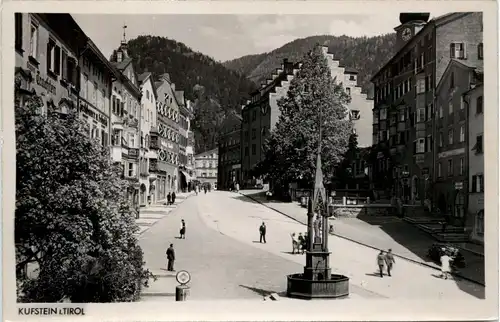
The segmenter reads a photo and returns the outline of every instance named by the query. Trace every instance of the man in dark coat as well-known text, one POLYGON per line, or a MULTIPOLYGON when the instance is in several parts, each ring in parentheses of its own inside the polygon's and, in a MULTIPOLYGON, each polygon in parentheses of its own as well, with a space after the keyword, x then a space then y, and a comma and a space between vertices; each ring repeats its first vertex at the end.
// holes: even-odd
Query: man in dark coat
POLYGON ((171 203, 171 196, 170 191, 167 196, 167 205, 170 205, 171 203))
POLYGON ((176 203, 175 202, 176 196, 175 192, 172 192, 172 204, 176 203))
POLYGON ((391 272, 392 268, 395 263, 395 261, 394 257, 392 253, 392 249, 388 249, 388 251, 385 256, 385 261, 387 268, 388 276, 391 276, 391 272))
POLYGON ((266 226, 264 222, 263 221, 259 229, 260 233, 260 243, 266 243, 266 226))
POLYGON ((181 222, 180 237, 181 239, 185 239, 186 227, 186 225, 184 219, 182 219, 181 222))
POLYGON ((170 271, 174 271, 174 270, 175 252, 173 246, 173 244, 170 244, 170 246, 167 250, 166 252, 168 263, 168 265, 167 270, 170 271))

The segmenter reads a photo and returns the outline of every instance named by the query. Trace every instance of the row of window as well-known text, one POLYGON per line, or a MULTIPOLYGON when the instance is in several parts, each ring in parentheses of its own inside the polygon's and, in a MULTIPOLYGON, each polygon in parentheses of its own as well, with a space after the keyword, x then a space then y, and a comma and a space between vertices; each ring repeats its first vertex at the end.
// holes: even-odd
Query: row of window
POLYGON ((221 147, 227 147, 235 145, 238 145, 240 143, 240 139, 238 138, 229 138, 231 139, 221 141, 220 146, 221 147))
POLYGON ((216 161, 198 161, 197 159, 196 164, 196 168, 211 169, 217 168, 218 166, 218 162, 216 161))
MULTIPOLYGON (((251 151, 252 155, 256 155, 256 144, 252 144, 251 147, 251 151)), ((244 155, 246 158, 249 154, 249 148, 247 145, 244 149, 244 155)))
POLYGON ((97 122, 93 121, 94 122, 89 122, 89 119, 87 115, 82 116, 85 121, 85 126, 90 138, 97 140, 100 144, 104 147, 108 146, 108 132, 98 126, 97 122))
POLYGON ((459 163, 458 172, 457 174, 456 171, 457 169, 454 168, 453 159, 449 159, 446 161, 447 169, 446 173, 443 173, 443 166, 442 162, 438 162, 437 167, 437 176, 438 178, 442 178, 447 177, 445 176, 451 177, 455 175, 464 175, 465 171, 465 160, 463 157, 459 159, 459 163))
MULTIPOLYGON (((448 132, 448 138, 447 142, 449 146, 450 145, 454 144, 455 140, 455 133, 454 129, 449 129, 448 132)), ((465 125, 460 125, 459 130, 459 137, 458 142, 460 143, 465 142, 465 125)), ((441 130, 439 133, 439 139, 438 141, 439 147, 443 147, 444 144, 443 133, 441 130)))
POLYGON ((239 150, 237 151, 233 151, 226 153, 222 154, 221 156, 221 160, 222 162, 229 161, 234 161, 239 160, 240 156, 239 150))
MULTIPOLYGON (((382 76, 382 81, 398 75, 403 72, 406 72, 410 65, 411 57, 410 53, 406 54, 398 64, 394 64, 392 68, 387 70, 382 76)), ((467 44, 463 42, 455 42, 450 44, 450 58, 457 59, 467 59, 467 44)), ((431 61, 432 53, 432 45, 426 53, 421 53, 419 57, 413 60, 413 67, 415 76, 422 69, 424 68, 426 63, 431 61)), ((432 75, 428 75, 424 78, 417 80, 417 93, 423 93, 433 89, 432 79, 432 75)), ((397 99, 411 90, 411 79, 408 79, 397 86, 392 93, 394 99, 397 99)), ((381 100, 386 98, 391 92, 391 84, 387 83, 381 87, 377 86, 375 93, 375 103, 377 103, 381 100)), ((477 58, 482 61, 483 58, 483 43, 479 43, 477 47, 477 58)))

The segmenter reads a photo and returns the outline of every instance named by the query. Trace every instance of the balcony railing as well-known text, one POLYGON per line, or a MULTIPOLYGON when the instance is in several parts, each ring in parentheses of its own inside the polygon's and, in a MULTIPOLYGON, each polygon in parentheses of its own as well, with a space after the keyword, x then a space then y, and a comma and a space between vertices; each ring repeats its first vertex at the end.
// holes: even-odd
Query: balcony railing
POLYGON ((130 158, 137 159, 139 158, 139 149, 135 148, 129 148, 128 155, 130 158))

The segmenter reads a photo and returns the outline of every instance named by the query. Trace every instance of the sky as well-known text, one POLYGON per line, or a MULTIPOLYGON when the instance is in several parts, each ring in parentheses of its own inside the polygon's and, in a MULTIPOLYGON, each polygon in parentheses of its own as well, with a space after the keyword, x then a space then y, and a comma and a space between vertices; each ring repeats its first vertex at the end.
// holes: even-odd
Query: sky
MULTIPOLYGON (((386 14, 370 15, 276 15, 252 15, 218 14, 192 15, 183 14, 145 15, 101 14, 72 14, 79 25, 107 57, 118 47, 123 37, 123 26, 126 25, 126 39, 132 39, 140 35, 150 35, 161 36, 181 42, 193 49, 211 57, 218 61, 225 61, 247 55, 268 52, 296 39, 317 35, 333 35, 338 36, 345 35, 355 37, 381 35, 394 32, 393 28, 399 25, 399 14, 392 12, 386 14)), ((446 13, 444 12, 431 12, 431 18, 446 13)))

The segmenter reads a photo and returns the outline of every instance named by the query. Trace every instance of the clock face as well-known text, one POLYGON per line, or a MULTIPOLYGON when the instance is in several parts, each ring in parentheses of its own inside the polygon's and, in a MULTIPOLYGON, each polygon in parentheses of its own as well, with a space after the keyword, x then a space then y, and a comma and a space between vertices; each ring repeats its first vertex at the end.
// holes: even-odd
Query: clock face
POLYGON ((410 28, 405 28, 402 33, 401 36, 404 41, 408 41, 411 38, 412 34, 410 28))

